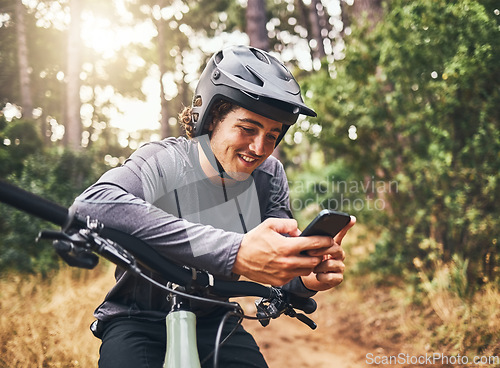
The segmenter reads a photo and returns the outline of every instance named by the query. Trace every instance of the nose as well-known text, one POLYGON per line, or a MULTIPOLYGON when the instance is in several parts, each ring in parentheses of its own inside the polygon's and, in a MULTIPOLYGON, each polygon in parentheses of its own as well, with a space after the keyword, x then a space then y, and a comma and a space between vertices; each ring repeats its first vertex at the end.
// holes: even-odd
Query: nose
POLYGON ((255 136, 252 141, 249 147, 252 153, 258 156, 262 156, 265 155, 266 151, 265 137, 266 136, 258 134, 260 135, 255 136))

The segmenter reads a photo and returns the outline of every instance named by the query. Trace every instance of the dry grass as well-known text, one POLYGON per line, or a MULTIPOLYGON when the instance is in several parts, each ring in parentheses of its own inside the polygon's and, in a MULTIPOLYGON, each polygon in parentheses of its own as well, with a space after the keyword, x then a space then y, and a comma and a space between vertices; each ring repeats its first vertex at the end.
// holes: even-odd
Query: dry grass
POLYGON ((101 301, 113 283, 112 268, 101 264, 96 270, 89 271, 72 269, 65 267, 52 278, 43 281, 39 277, 11 275, 0 281, 0 367, 97 367, 99 341, 90 333, 89 326, 93 319, 92 312, 101 301))
POLYGON ((450 356, 467 355, 471 361, 475 356, 498 357, 496 361, 500 363, 500 295, 499 290, 488 289, 475 295, 473 299, 466 303, 456 296, 448 294, 433 295, 434 300, 427 299, 421 304, 414 304, 405 290, 393 288, 362 288, 355 284, 351 285, 346 284, 341 289, 324 294, 317 298, 321 307, 318 322, 329 325, 339 333, 364 347, 367 353, 385 355, 405 353, 417 356, 436 353, 442 353, 450 356))
MULTIPOLYGON (((324 319, 323 323, 328 323, 342 335, 363 346, 367 353, 382 355, 405 353, 417 356, 436 353, 441 353, 450 356, 467 356, 471 363, 475 356, 490 357, 496 363, 487 365, 489 367, 500 367, 500 291, 492 285, 486 287, 471 296, 466 294, 466 281, 462 276, 467 264, 456 260, 447 264, 435 264, 435 278, 428 280, 423 273, 417 289, 412 285, 407 285, 401 280, 391 280, 391 286, 381 286, 374 282, 368 270, 364 275, 349 279, 348 273, 344 283, 338 288, 316 298, 321 306, 320 315, 324 319)), ((347 253, 359 260, 369 254, 371 244, 365 241, 361 232, 354 232, 355 237, 349 242, 357 246, 348 247, 347 253)))
MULTIPOLYGON (((348 273, 344 283, 333 291, 318 294, 317 300, 320 307, 313 317, 321 328, 315 332, 313 345, 322 346, 323 342, 329 341, 323 350, 330 345, 332 352, 344 360, 342 366, 362 366, 364 354, 370 353, 383 355, 403 353, 418 355, 431 354, 437 352, 450 355, 485 356, 500 356, 500 291, 491 288, 475 295, 472 300, 462 298, 450 288, 450 276, 455 270, 449 265, 441 270, 434 281, 423 280, 423 291, 418 292, 419 302, 415 303, 415 293, 401 282, 400 287, 378 287, 371 281, 369 273, 351 279, 348 273), (353 359, 342 353, 338 355, 332 344, 340 341, 343 352, 355 352, 353 359)), ((63 267, 61 271, 46 281, 35 277, 12 275, 0 281, 0 367, 97 367, 99 340, 93 337, 88 327, 93 319, 92 313, 113 284, 113 267, 102 265, 97 270, 85 271, 63 267)), ((289 367, 276 361, 274 352, 280 349, 278 342, 285 341, 283 346, 290 346, 290 336, 296 336, 297 331, 283 331, 283 326, 261 337, 274 343, 267 356, 271 367, 289 367)), ((366 255, 371 244, 368 237, 362 235, 362 231, 355 231, 346 244, 351 263, 366 255)), ((286 326, 301 325, 294 321, 286 326)), ((318 355, 317 350, 307 353, 318 355)))

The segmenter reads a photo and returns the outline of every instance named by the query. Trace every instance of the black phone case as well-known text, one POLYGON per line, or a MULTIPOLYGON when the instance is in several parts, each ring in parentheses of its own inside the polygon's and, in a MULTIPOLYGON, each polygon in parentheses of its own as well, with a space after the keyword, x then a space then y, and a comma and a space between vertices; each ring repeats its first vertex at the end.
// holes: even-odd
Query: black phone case
POLYGON ((318 235, 334 237, 336 235, 350 222, 350 216, 346 213, 336 211, 328 210, 322 210, 317 216, 306 228, 302 233, 301 236, 305 236, 318 235))

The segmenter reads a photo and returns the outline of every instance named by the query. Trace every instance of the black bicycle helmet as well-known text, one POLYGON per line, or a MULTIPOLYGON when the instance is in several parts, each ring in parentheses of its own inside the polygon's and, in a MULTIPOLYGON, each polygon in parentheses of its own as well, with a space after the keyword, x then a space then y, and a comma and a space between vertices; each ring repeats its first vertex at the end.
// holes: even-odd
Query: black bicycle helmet
POLYGON ((218 52, 211 57, 201 76, 194 95, 192 107, 192 119, 195 137, 206 133, 205 126, 211 119, 209 112, 213 104, 217 101, 223 99, 258 114, 284 124, 283 130, 278 139, 276 145, 280 142, 290 125, 294 124, 300 114, 316 117, 316 113, 304 104, 298 84, 289 70, 279 61, 267 52, 253 47, 241 46, 232 46, 218 52))

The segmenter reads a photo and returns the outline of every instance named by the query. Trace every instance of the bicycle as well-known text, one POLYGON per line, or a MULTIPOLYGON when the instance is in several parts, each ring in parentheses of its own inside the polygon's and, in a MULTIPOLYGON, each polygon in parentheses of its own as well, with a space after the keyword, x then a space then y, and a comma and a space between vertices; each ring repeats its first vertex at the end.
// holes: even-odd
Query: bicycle
MULTIPOLYGON (((179 265, 162 256, 145 242, 133 236, 108 227, 97 220, 89 217, 83 218, 63 207, 34 194, 0 180, 0 201, 13 207, 61 227, 61 231, 49 230, 42 230, 36 239, 51 239, 56 252, 69 266, 87 269, 92 269, 97 266, 100 256, 146 280, 157 287, 167 291, 171 309, 166 318, 167 342, 164 367, 187 368, 199 368, 208 359, 213 358, 214 368, 218 367, 219 349, 245 319, 258 320, 265 327, 274 319, 284 314, 296 318, 314 330, 317 324, 304 314, 294 311, 298 308, 307 314, 313 313, 317 306, 314 299, 296 296, 277 287, 267 286, 250 281, 234 281, 218 280, 209 273, 179 265), (190 300, 218 305, 229 309, 221 321, 217 333, 213 352, 200 361, 196 343, 196 317, 189 307, 190 300), (247 296, 260 298, 255 303, 257 310, 256 316, 247 316, 238 302, 213 299, 219 297, 230 298, 247 296), (222 340, 222 331, 225 323, 230 316, 238 316, 239 320, 234 329, 222 340), (166 281, 164 285, 145 274, 145 270, 156 272, 166 281)), ((98 324, 94 323, 90 327, 93 333, 97 334, 98 324)))

